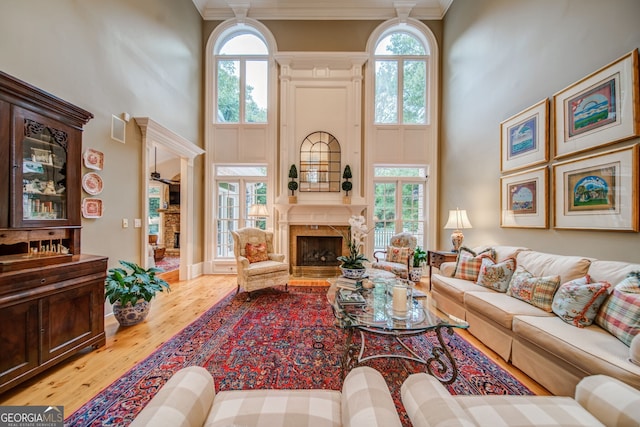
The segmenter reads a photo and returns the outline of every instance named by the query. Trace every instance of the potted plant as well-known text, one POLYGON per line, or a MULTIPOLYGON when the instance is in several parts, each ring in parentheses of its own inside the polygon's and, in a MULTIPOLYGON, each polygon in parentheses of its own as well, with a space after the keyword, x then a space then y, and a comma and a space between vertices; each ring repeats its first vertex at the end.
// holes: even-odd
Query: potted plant
POLYGON ((409 272, 409 277, 412 282, 420 282, 422 275, 422 267, 423 263, 427 260, 427 253, 419 246, 417 246, 414 251, 413 256, 412 265, 409 272))
POLYGON ((346 180, 342 182, 342 190, 344 190, 346 195, 343 198, 343 203, 346 204, 350 204, 350 199, 349 192, 352 190, 353 186, 351 182, 348 180, 352 178, 352 173, 349 165, 345 165, 344 171, 342 177, 342 178, 346 180))
POLYGON ((365 222, 365 217, 353 215, 349 218, 350 230, 345 237, 350 254, 337 257, 337 260, 341 261, 340 269, 345 277, 354 279, 358 279, 362 277, 366 270, 364 262, 369 260, 359 251, 364 244, 365 237, 368 232, 365 222))
POLYGON ((149 303, 157 292, 170 291, 170 286, 166 281, 156 276, 156 274, 164 271, 159 268, 153 267, 146 270, 140 266, 132 262, 120 260, 119 262, 124 268, 120 267, 109 269, 105 285, 105 298, 112 304, 115 317, 122 326, 130 326, 142 322, 146 317, 149 311, 149 303))
POLYGON ((295 192, 298 188, 298 183, 294 180, 299 177, 298 176, 297 169, 295 165, 296 164, 292 164, 289 170, 289 172, 288 177, 291 179, 288 184, 288 188, 291 192, 291 195, 289 197, 289 203, 297 203, 297 197, 295 196, 295 192))

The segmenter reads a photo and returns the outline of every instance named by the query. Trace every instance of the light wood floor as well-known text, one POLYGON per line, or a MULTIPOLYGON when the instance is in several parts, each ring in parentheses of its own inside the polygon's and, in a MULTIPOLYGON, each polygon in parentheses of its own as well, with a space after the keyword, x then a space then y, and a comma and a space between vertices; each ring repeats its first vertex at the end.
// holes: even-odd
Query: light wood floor
MULTIPOLYGON (((151 311, 146 321, 138 325, 124 328, 119 326, 112 315, 105 319, 106 345, 96 350, 83 352, 52 368, 0 396, 0 405, 63 405, 66 418, 98 393, 140 362, 166 341, 187 326, 228 293, 236 288, 235 275, 216 276, 208 275, 190 281, 172 282, 170 293, 159 294, 153 301, 151 311)), ((517 369, 506 363, 463 330, 464 337, 483 350, 489 357, 511 373, 535 393, 546 395, 547 391, 517 369)), ((314 284, 313 280, 296 282, 295 284, 314 284)), ((426 286, 422 283, 422 289, 426 291, 426 286)))

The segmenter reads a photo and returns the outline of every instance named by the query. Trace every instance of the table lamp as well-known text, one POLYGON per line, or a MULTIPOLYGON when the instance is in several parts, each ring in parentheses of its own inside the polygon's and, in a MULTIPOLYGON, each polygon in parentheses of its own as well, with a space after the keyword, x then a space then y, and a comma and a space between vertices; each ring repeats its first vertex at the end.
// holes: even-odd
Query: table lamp
POLYGON ((443 229, 454 229, 451 235, 451 239, 453 246, 453 252, 458 252, 464 238, 463 234, 461 230, 462 229, 472 228, 466 212, 466 210, 461 210, 457 208, 454 210, 450 210, 448 220, 443 229))
POLYGON ((269 215, 266 205, 262 204, 254 204, 250 206, 248 214, 249 217, 264 218, 268 217, 269 215))

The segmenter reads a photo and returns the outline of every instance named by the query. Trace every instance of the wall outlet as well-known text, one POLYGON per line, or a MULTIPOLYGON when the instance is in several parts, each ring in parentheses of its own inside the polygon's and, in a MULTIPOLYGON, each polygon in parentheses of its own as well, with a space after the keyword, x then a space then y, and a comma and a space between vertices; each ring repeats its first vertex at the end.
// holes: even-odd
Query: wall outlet
POLYGON ((127 218, 123 218, 122 221, 122 228, 128 228, 129 224, 128 225, 128 220, 127 218))
POLYGON ((137 228, 141 228, 142 225, 141 220, 140 218, 136 218, 135 220, 134 218, 134 227, 137 228))

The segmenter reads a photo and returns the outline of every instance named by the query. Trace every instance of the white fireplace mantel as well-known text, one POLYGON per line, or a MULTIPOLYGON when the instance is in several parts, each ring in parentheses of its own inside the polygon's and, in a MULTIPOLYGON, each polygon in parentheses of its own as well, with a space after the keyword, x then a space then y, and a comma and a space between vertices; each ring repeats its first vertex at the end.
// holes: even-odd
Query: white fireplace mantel
POLYGON ((366 204, 309 204, 300 203, 296 204, 277 204, 275 206, 279 213, 279 223, 282 228, 292 224, 323 225, 343 225, 348 224, 349 218, 353 215, 362 215, 367 206, 366 204))

